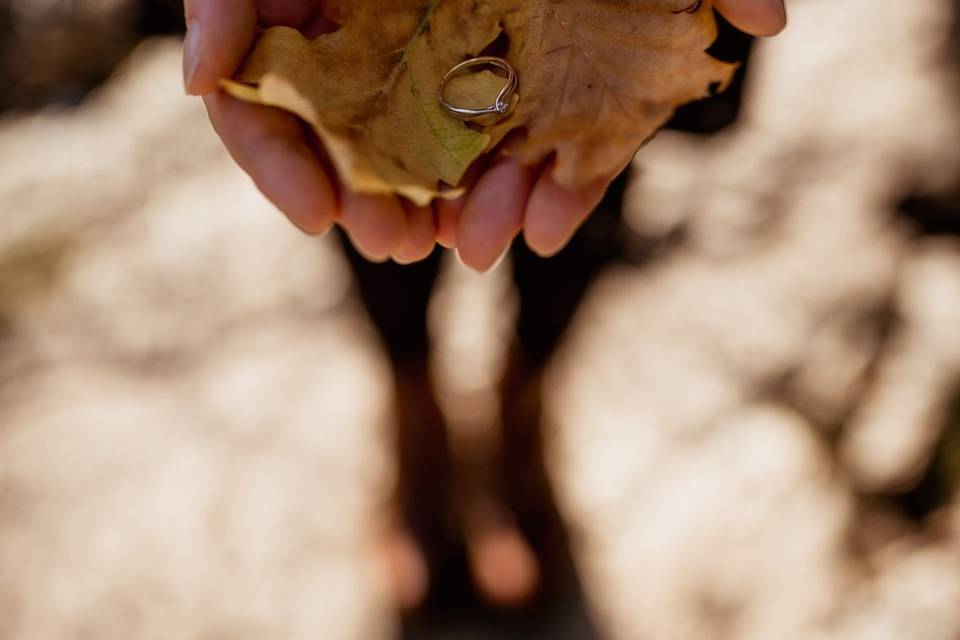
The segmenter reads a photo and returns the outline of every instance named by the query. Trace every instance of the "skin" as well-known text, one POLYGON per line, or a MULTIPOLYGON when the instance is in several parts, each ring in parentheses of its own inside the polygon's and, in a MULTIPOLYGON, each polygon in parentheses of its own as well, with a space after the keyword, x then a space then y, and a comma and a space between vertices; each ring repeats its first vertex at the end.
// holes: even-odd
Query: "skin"
MULTIPOLYGON (((189 29, 185 45, 184 76, 187 94, 202 95, 212 123, 233 159, 253 180, 257 186, 299 229, 319 235, 339 223, 362 254, 375 261, 393 260, 406 264, 426 258, 437 243, 458 251, 463 263, 480 272, 490 269, 507 250, 515 237, 522 232, 528 246, 540 256, 554 255, 564 247, 600 199, 614 175, 578 193, 565 190, 552 180, 549 167, 526 168, 502 153, 468 177, 469 193, 457 201, 436 203, 432 210, 415 208, 398 198, 344 193, 339 189, 336 177, 313 146, 294 116, 269 108, 242 103, 218 92, 218 80, 233 75, 253 42, 257 26, 288 25, 313 35, 330 28, 321 12, 322 0, 185 0, 185 11, 189 29)), ((714 7, 739 29, 758 36, 773 36, 787 25, 783 0, 715 0, 714 7)))

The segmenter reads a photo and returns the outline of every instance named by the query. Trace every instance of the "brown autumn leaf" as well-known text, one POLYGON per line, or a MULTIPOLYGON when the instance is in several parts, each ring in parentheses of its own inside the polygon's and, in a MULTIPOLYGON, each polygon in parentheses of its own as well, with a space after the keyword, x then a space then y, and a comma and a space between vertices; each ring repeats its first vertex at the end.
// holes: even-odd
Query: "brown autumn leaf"
POLYGON ((456 63, 483 48, 500 34, 499 17, 482 1, 467 14, 462 13, 464 2, 449 0, 327 0, 324 9, 342 25, 334 32, 308 41, 295 30, 284 27, 269 29, 263 34, 234 82, 225 84, 228 91, 242 98, 291 110, 311 124, 323 142, 344 183, 355 191, 370 193, 398 193, 423 206, 439 193, 440 182, 457 186, 467 168, 486 150, 491 139, 488 134, 473 130, 446 114, 437 103, 436 92, 443 74, 456 63))
POLYGON ((516 151, 525 163, 534 165, 556 151, 554 178, 562 185, 574 190, 611 177, 626 165, 639 147, 670 119, 677 106, 707 96, 712 85, 726 86, 737 66, 717 61, 704 51, 716 40, 717 28, 709 0, 517 0, 514 10, 505 15, 504 28, 512 43, 507 58, 520 73, 522 100, 515 115, 492 129, 494 144, 513 128, 527 127, 528 140, 516 151))
MULTIPOLYGON (((292 29, 280 27, 266 30, 235 80, 224 83, 228 91, 241 98, 290 110, 311 124, 327 148, 344 184, 360 193, 399 193, 421 205, 440 195, 442 184, 457 186, 470 165, 514 129, 525 128, 529 136, 516 152, 529 165, 556 153, 555 177, 565 186, 575 189, 609 177, 627 163, 635 150, 667 120, 678 105, 706 95, 712 84, 726 84, 734 68, 704 53, 717 34, 709 0, 691 5, 689 0, 327 0, 325 10, 341 24, 338 30, 309 41, 292 29), (458 62, 479 54, 504 33, 510 42, 507 58, 520 73, 520 98, 513 115, 479 132, 441 110, 436 95, 442 74, 458 62)), ((491 74, 482 72, 452 84, 452 95, 472 103, 491 102, 499 86, 491 74)))

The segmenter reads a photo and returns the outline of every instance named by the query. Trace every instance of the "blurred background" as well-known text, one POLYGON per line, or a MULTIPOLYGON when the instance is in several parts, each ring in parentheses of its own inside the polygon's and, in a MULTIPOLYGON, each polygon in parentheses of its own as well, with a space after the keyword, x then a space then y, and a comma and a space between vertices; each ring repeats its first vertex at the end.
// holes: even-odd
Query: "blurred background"
MULTIPOLYGON (((591 287, 547 372, 544 402, 549 467, 595 634, 611 639, 783 639, 956 640, 960 635, 960 24, 960 4, 950 0, 792 0, 789 31, 753 47, 738 114, 698 111, 703 118, 736 119, 714 135, 699 135, 689 113, 639 154, 627 194, 623 250, 591 287)), ((0 0, 0 639, 97 638, 391 638, 401 629, 378 554, 378 533, 395 473, 392 453, 393 386, 383 346, 367 320, 338 242, 299 235, 263 200, 220 148, 198 100, 183 97, 180 82, 181 6, 172 0, 0 0)), ((468 430, 495 395, 517 305, 506 264, 482 278, 447 258, 429 317, 442 405, 453 427, 468 430)), ((523 637, 454 621, 430 637, 523 637)), ((586 638, 560 615, 543 637, 586 638)))

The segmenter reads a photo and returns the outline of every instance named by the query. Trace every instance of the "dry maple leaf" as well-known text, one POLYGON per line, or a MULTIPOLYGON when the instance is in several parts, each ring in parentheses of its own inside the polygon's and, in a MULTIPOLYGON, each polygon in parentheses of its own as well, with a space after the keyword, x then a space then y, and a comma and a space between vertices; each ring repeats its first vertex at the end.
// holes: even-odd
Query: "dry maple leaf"
POLYGON ((562 185, 574 190, 611 177, 624 167, 639 147, 669 120, 678 105, 707 96, 712 86, 726 87, 736 66, 713 59, 705 50, 716 40, 717 28, 710 1, 688 0, 518 0, 515 10, 505 15, 504 28, 512 44, 507 58, 520 73, 522 99, 515 116, 493 128, 494 144, 512 129, 526 126, 529 136, 517 152, 526 164, 536 164, 556 151, 554 178, 562 185))
MULTIPOLYGON (((676 106, 707 94, 711 85, 727 83, 733 67, 704 53, 717 35, 710 3, 685 0, 327 0, 324 10, 340 24, 339 30, 308 41, 293 29, 280 27, 266 30, 235 80, 224 85, 236 97, 291 110, 310 123, 324 143, 345 185, 363 193, 400 193, 421 206, 442 193, 442 184, 457 186, 470 165, 514 129, 525 128, 530 135, 516 153, 532 166, 556 151, 555 177, 566 187, 578 188, 614 174, 669 117, 676 106), (508 58, 520 74, 521 98, 514 114, 486 130, 476 131, 440 109, 436 94, 442 75, 457 63, 480 53, 505 32, 510 42, 508 58)), ((476 74, 451 86, 452 95, 474 104, 492 101, 498 87, 488 74, 476 74)))
POLYGON ((233 83, 225 83, 228 91, 238 97, 291 110, 311 124, 323 142, 344 183, 356 191, 370 193, 399 193, 422 206, 438 194, 440 182, 457 186, 467 168, 489 147, 490 135, 470 129, 444 112, 437 102, 437 88, 445 71, 474 52, 483 48, 500 34, 499 17, 491 12, 491 3, 480 2, 464 13, 463 3, 449 0, 337 0, 324 3, 328 15, 337 17, 340 29, 309 41, 293 29, 279 27, 265 31, 233 83))

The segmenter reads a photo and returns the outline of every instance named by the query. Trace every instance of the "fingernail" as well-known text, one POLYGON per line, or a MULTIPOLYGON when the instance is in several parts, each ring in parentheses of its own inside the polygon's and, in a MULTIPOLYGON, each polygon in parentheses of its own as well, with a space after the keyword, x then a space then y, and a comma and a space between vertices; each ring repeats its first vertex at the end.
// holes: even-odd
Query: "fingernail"
POLYGON ((184 41, 183 64, 183 69, 184 89, 187 94, 191 94, 191 87, 194 76, 199 66, 200 61, 201 43, 201 26, 198 20, 193 20, 188 23, 188 30, 184 41))

